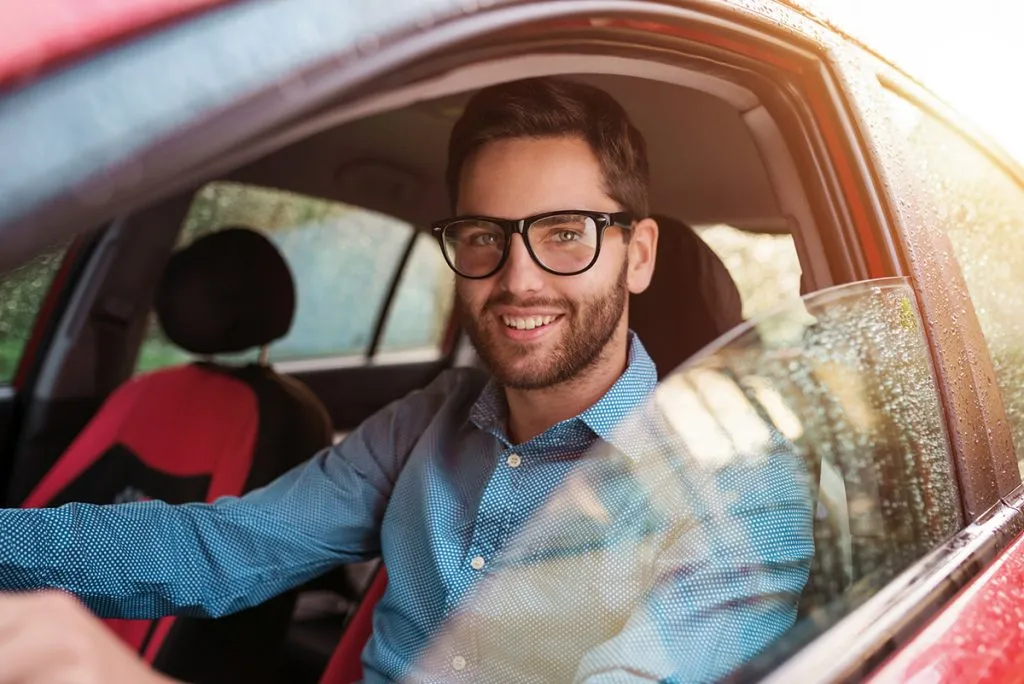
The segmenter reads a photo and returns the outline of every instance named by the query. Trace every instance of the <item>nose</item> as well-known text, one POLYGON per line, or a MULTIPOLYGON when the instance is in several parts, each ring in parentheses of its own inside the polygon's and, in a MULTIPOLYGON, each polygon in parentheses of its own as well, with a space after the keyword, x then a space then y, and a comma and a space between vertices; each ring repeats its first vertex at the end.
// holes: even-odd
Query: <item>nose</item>
POLYGON ((502 289, 514 295, 519 296, 537 292, 543 288, 544 277, 545 273, 532 258, 521 235, 514 234, 509 245, 509 253, 505 264, 499 273, 499 281, 502 289))

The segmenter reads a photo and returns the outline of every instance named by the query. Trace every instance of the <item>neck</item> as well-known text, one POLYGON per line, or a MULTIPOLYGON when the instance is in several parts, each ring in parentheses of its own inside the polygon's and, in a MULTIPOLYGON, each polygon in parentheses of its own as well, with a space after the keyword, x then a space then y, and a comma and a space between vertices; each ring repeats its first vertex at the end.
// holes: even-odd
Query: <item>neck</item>
POLYGON ((561 421, 575 417, 599 401, 610 389, 626 369, 628 361, 628 346, 626 329, 624 325, 613 337, 596 362, 573 378, 554 386, 535 390, 505 389, 508 412, 508 434, 513 443, 518 444, 528 441, 561 421))

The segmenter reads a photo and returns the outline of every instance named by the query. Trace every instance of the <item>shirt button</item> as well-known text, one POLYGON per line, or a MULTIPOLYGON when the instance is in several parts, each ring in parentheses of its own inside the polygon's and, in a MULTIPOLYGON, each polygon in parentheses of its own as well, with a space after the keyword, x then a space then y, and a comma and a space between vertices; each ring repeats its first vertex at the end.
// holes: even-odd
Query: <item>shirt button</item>
POLYGON ((458 655, 453 657, 451 661, 451 665, 454 670, 460 671, 465 669, 467 662, 465 658, 458 655))
POLYGON ((485 565, 486 561, 482 556, 476 556, 471 560, 470 564, 473 569, 478 570, 482 569, 485 565))
POLYGON ((511 453, 508 457, 506 461, 507 465, 512 468, 517 468, 521 465, 522 461, 521 456, 515 453, 511 453))

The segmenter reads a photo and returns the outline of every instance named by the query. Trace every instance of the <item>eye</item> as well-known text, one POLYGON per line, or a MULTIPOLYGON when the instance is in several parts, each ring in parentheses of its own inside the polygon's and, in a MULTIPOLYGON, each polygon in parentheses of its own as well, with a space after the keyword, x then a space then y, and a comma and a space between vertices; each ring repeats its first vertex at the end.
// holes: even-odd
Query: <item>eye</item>
POLYGON ((567 229, 561 229, 554 235, 557 242, 569 242, 578 241, 582 236, 579 232, 567 229))
POLYGON ((471 246, 484 247, 489 247, 497 245, 497 235, 490 232, 479 232, 469 236, 468 242, 471 246))

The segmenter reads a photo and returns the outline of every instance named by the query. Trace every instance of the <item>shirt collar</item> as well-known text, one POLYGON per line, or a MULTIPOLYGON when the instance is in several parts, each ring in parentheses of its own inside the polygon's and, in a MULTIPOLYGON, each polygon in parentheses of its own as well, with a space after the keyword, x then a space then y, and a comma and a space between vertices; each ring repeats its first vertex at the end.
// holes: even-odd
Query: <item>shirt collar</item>
MULTIPOLYGON (((657 383, 657 372, 653 361, 634 332, 628 331, 628 360, 626 369, 607 392, 597 402, 577 416, 552 427, 551 431, 569 422, 582 423, 601 439, 610 443, 622 452, 629 452, 632 444, 619 444, 616 438, 616 427, 646 402, 657 383)), ((504 392, 500 385, 492 378, 485 387, 470 411, 470 420, 477 427, 507 441, 505 427, 507 415, 507 405, 504 392)))

